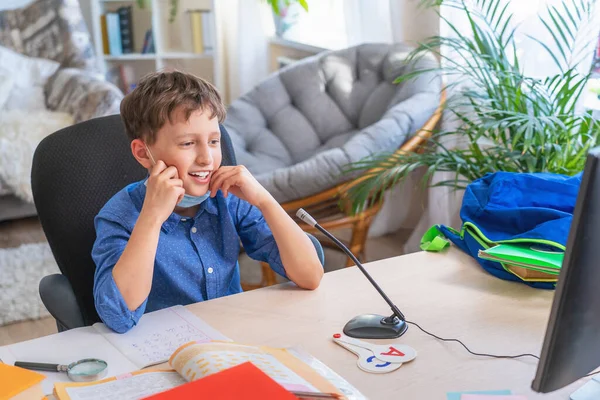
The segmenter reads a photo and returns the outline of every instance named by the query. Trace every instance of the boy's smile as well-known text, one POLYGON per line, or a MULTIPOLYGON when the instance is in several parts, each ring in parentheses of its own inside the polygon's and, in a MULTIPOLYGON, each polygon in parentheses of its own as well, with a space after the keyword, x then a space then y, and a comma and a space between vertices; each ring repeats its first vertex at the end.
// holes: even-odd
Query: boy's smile
POLYGON ((199 171, 197 172, 191 172, 189 173, 196 182, 196 183, 201 184, 205 184, 209 183, 210 179, 210 176, 212 171, 199 171))

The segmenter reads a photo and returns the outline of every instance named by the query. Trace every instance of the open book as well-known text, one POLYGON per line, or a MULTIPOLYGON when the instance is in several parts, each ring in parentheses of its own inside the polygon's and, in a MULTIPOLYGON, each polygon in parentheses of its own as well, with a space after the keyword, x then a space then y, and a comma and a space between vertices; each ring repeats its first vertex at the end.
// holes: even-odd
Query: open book
MULTIPOLYGON (((0 359, 7 364, 13 365, 15 361, 67 364, 85 358, 100 358, 108 363, 108 376, 113 376, 141 369, 149 366, 166 362, 175 350, 182 345, 191 341, 202 342, 209 342, 213 340, 228 341, 229 339, 182 306, 175 306, 143 315, 138 324, 125 334, 119 334, 111 330, 101 323, 97 323, 90 327, 77 328, 65 332, 7 346, 0 347, 0 359)), ((41 383, 44 393, 52 392, 55 382, 70 381, 65 373, 44 372, 46 379, 41 383)))
POLYGON ((214 340, 229 341, 231 340, 216 330, 182 306, 176 306, 146 314, 140 320, 135 328, 124 334, 114 332, 101 323, 97 323, 92 326, 105 337, 108 341, 131 361, 137 367, 141 369, 146 367, 167 362, 172 353, 180 346, 191 341, 202 342, 209 342, 214 340))
MULTIPOLYGON (((204 343, 190 342, 178 348, 170 357, 169 365, 173 370, 168 371, 153 369, 145 370, 90 383, 59 383, 55 384, 54 397, 59 400, 92 400, 109 398, 130 399, 140 399, 219 372, 249 361, 286 389, 292 391, 319 392, 337 393, 350 400, 366 399, 358 391, 342 378, 317 360, 301 350, 251 346, 228 342, 214 342, 204 343)), ((203 393, 198 393, 198 398, 202 398, 203 393)), ((251 384, 246 390, 252 391, 251 384)))

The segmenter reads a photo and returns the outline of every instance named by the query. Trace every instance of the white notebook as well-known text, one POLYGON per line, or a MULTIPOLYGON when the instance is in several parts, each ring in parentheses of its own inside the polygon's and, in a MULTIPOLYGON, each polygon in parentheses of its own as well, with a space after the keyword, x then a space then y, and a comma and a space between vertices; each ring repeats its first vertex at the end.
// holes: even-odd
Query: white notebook
MULTIPOLYGON (((107 377, 122 374, 167 361, 171 354, 181 345, 191 341, 207 342, 212 340, 231 341, 225 336, 182 306, 175 306, 166 309, 144 314, 136 326, 126 333, 120 334, 114 332, 101 323, 97 323, 90 327, 79 328, 32 340, 0 347, 0 359, 5 363, 13 365, 15 361, 68 364, 84 358, 100 358, 108 363, 107 377)), ((70 381, 65 373, 43 372, 47 377, 42 384, 44 393, 51 393, 55 382, 70 381)))
POLYGON ((208 342, 213 340, 232 341, 182 306, 175 306, 143 315, 138 324, 125 334, 116 333, 101 323, 97 323, 92 326, 99 332, 116 348, 140 369, 153 365, 167 362, 172 353, 180 346, 191 341, 208 342))

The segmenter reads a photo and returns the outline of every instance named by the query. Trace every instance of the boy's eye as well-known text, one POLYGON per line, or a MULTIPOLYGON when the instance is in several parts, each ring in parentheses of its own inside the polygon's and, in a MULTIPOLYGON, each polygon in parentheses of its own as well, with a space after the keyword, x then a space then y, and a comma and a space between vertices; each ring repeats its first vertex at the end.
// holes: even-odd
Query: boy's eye
POLYGON ((194 144, 194 142, 185 142, 181 144, 183 145, 181 146, 188 147, 194 144))
POLYGON ((210 145, 211 144, 215 145, 220 143, 220 140, 218 139, 213 139, 210 141, 210 145))

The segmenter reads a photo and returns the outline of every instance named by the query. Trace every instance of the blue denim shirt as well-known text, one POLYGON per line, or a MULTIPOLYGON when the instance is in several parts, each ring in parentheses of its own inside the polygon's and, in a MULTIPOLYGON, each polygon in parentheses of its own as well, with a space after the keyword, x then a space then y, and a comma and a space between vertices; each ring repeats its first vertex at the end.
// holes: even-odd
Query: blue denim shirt
POLYGON ((277 245, 270 229, 259 210, 255 207, 231 194, 226 199, 220 190, 215 197, 205 200, 194 217, 183 217, 173 212, 161 228, 155 260, 152 285, 148 298, 134 311, 129 310, 113 278, 112 270, 123 252, 141 211, 146 191, 144 180, 129 185, 110 199, 95 218, 96 240, 93 247, 92 257, 96 265, 94 284, 94 296, 96 309, 103 322, 114 331, 122 333, 132 328, 144 313, 179 304, 184 305, 242 292, 238 259, 240 248, 240 238, 246 252, 251 258, 268 263, 275 272, 286 277, 277 245))

